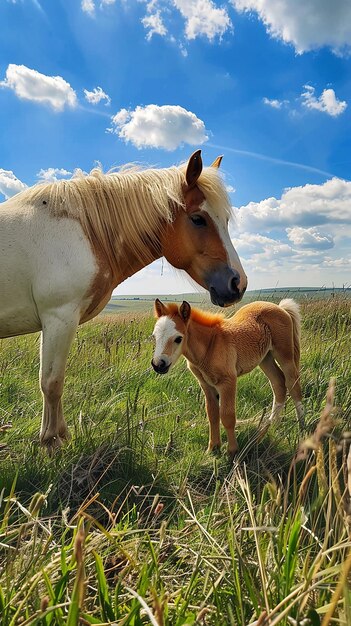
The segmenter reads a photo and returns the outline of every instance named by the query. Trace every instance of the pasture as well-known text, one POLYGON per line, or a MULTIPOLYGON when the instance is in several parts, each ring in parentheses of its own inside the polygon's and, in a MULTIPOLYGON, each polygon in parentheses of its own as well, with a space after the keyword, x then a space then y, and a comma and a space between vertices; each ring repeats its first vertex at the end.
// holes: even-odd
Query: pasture
MULTIPOLYGON (((152 372, 152 302, 128 301, 117 315, 109 311, 79 328, 70 351, 63 402, 72 440, 50 459, 39 444, 41 401, 38 385, 39 361, 39 334, 1 340, 0 348, 0 626, 33 625, 43 626, 97 624, 179 626, 183 625, 246 626, 351 624, 351 596, 349 585, 351 566, 351 459, 347 464, 351 410, 350 299, 343 293, 321 299, 301 295, 302 315, 301 369, 307 432, 300 434, 291 400, 285 406, 280 424, 274 425, 260 438, 256 435, 271 406, 271 392, 267 379, 258 369, 238 380, 238 463, 229 467, 223 443, 220 457, 205 454, 208 433, 203 396, 183 361, 165 378, 152 372), (335 378, 335 399, 331 390, 326 398, 330 378, 335 378), (308 440, 294 461, 301 437, 308 440)), ((287 294, 278 293, 273 299, 277 302, 287 294)))

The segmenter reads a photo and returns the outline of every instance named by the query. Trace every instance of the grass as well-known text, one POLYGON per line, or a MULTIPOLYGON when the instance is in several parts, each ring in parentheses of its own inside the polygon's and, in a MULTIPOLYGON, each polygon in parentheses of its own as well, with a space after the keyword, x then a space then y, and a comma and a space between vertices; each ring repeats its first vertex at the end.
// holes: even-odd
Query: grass
POLYGON ((37 381, 39 365, 38 335, 4 340, 1 345, 0 382, 0 626, 23 624, 46 626, 85 624, 162 625, 269 626, 276 624, 308 626, 351 623, 350 571, 351 465, 349 424, 351 407, 350 300, 339 296, 321 301, 303 301, 302 376, 308 429, 302 440, 290 400, 280 422, 259 438, 258 425, 270 408, 271 390, 259 369, 238 381, 238 438, 240 453, 237 465, 229 468, 224 451, 218 459, 206 454, 207 430, 203 399, 195 381, 182 362, 167 377, 157 377, 150 369, 152 317, 142 312, 103 316, 80 328, 70 354, 63 402, 73 440, 50 460, 38 444, 41 404, 37 381), (325 399, 331 377, 337 383, 325 399))

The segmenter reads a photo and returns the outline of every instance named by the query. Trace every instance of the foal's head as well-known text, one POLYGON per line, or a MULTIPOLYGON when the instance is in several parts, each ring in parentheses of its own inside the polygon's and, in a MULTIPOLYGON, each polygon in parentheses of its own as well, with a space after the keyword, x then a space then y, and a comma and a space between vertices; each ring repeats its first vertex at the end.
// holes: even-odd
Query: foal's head
POLYGON ((213 303, 220 306, 225 306, 240 300, 244 293, 247 285, 247 279, 237 254, 232 244, 228 230, 228 225, 230 214, 230 203, 224 187, 216 172, 221 162, 221 157, 217 158, 210 168, 206 168, 202 176, 202 166, 201 151, 197 150, 190 158, 185 173, 184 202, 185 210, 178 210, 172 223, 168 225, 162 239, 162 253, 174 267, 185 270, 194 280, 209 291, 213 303))
POLYGON ((187 327, 191 312, 190 306, 185 300, 179 308, 176 304, 165 305, 158 299, 155 300, 155 314, 158 319, 154 327, 153 336, 155 340, 155 346, 154 355, 151 364, 155 371, 160 374, 165 374, 177 361, 183 352, 183 346, 186 336, 187 327))

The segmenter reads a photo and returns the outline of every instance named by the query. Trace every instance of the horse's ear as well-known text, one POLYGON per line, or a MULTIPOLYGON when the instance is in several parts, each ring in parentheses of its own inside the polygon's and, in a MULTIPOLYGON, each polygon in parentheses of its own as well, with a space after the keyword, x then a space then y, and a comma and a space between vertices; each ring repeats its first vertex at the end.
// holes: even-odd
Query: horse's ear
POLYGON ((154 309, 155 317, 159 317, 158 318, 164 315, 166 315, 166 308, 164 304, 158 299, 156 299, 154 305, 154 309))
POLYGON ((183 301, 181 306, 180 307, 179 312, 180 310, 180 315, 183 321, 186 322, 190 319, 191 312, 191 308, 190 304, 186 301, 183 301))
POLYGON ((194 187, 202 171, 203 164, 202 163, 201 150, 198 150, 192 154, 190 158, 187 166, 186 175, 186 181, 189 188, 194 187))
POLYGON ((221 155, 217 157, 211 165, 211 167, 217 168, 217 170, 220 166, 223 158, 223 155, 221 155))

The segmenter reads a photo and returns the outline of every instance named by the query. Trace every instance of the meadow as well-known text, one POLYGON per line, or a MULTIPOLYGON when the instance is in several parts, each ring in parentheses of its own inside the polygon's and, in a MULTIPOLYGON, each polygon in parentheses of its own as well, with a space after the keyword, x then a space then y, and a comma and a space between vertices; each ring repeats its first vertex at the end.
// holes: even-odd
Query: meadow
MULTIPOLYGON (((208 432, 203 396, 183 360, 168 376, 158 377, 151 368, 153 319, 151 300, 117 303, 93 321, 80 327, 69 356, 63 406, 73 439, 50 459, 38 443, 41 403, 38 385, 39 359, 39 334, 13 338, 0 342, 0 626, 32 625, 49 626, 95 624, 178 626, 184 625, 247 626, 351 624, 351 460, 350 447, 351 389, 351 299, 343 292, 323 294, 295 294, 302 307, 302 382, 307 428, 300 432, 290 399, 279 424, 264 428, 272 398, 268 381, 259 369, 239 380, 237 406, 239 455, 232 467, 227 462, 224 440, 220 457, 206 454, 208 432)), ((289 294, 269 293, 269 299, 277 301, 289 294)))

